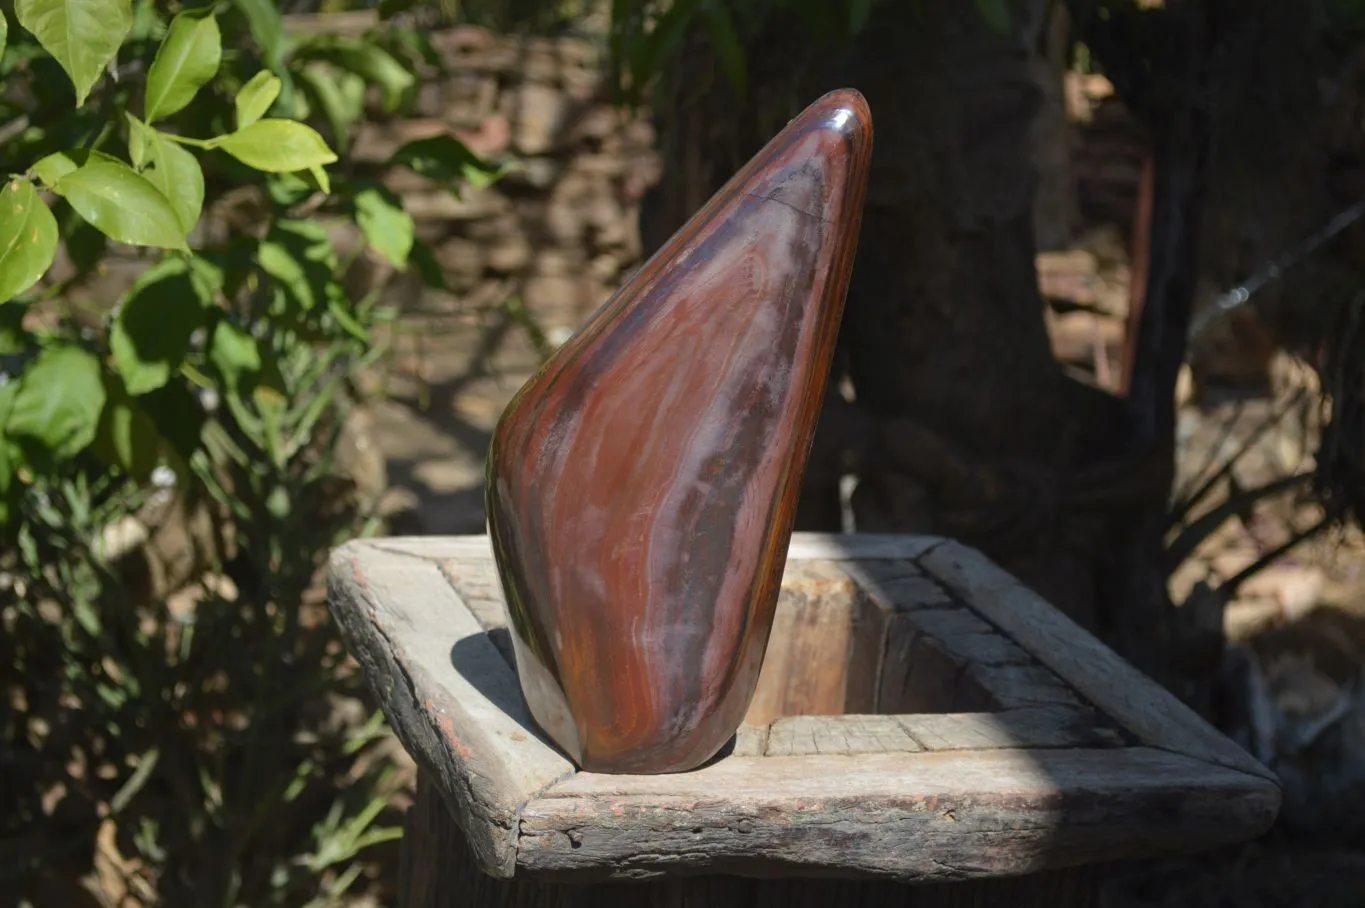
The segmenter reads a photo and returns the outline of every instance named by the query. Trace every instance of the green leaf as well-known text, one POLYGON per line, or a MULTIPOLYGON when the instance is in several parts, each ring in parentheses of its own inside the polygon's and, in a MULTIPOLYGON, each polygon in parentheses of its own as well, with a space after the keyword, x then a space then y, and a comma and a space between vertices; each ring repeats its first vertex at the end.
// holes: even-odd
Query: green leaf
POLYGON ((976 6, 979 13, 985 20, 988 27, 998 34, 1006 34, 1012 26, 1013 20, 1006 0, 975 0, 976 6))
POLYGON ((110 346, 114 368, 122 378, 128 393, 138 396, 163 386, 179 367, 189 349, 193 331, 206 324, 216 288, 213 279, 204 268, 196 268, 181 257, 169 257, 143 274, 124 300, 110 334, 110 346))
POLYGON ((440 291, 449 292, 450 288, 446 280, 443 268, 436 259, 430 247, 424 242, 416 241, 410 253, 409 259, 415 269, 416 273, 426 286, 440 291))
POLYGON ((300 171, 313 167, 335 162, 337 158, 320 135, 308 125, 289 120, 272 118, 259 120, 231 134, 212 140, 210 145, 225 151, 243 163, 258 170, 275 173, 300 171))
POLYGON ((7 302, 34 285, 48 270, 54 261, 58 245, 58 230, 56 220, 30 181, 23 179, 14 179, 0 193, 0 303, 7 302))
POLYGON ((73 150, 55 152, 44 157, 31 167, 31 171, 48 187, 54 187, 61 178, 77 170, 91 160, 98 160, 112 163, 116 165, 122 164, 117 158, 101 152, 84 149, 71 149, 73 150))
POLYGON ((340 327, 354 338, 364 344, 368 344, 370 340, 369 332, 365 328, 348 310, 351 302, 345 298, 345 293, 329 294, 328 311, 340 327))
POLYGON ((332 283, 337 265, 335 250, 325 230, 317 224, 301 220, 281 219, 276 222, 257 249, 257 260, 262 270, 276 280, 295 302, 305 311, 311 310, 325 298, 328 285, 332 283))
POLYGON ((308 168, 307 172, 317 184, 317 188, 325 195, 331 195, 331 188, 330 179, 325 169, 319 166, 315 165, 308 168))
POLYGON ((359 191, 355 198, 355 220, 370 246, 384 258, 400 270, 405 269, 414 241, 414 223, 412 218, 403 208, 401 199, 387 187, 372 186, 359 191))
POLYGON ((168 23, 164 15, 156 8, 158 0, 135 0, 134 9, 134 21, 128 40, 135 42, 144 41, 155 41, 163 38, 167 30, 168 23))
POLYGON ((284 33, 283 20, 276 0, 234 0, 234 4, 246 19, 253 38, 261 49, 262 57, 269 69, 284 78, 284 33))
POLYGON ((746 94, 748 73, 745 51, 736 31, 729 12, 723 5, 707 5, 703 10, 703 17, 719 67, 736 95, 742 97, 746 94))
POLYGON ((106 403, 101 413, 92 449, 93 453, 107 463, 122 469, 133 478, 144 482, 148 480, 161 459, 162 441, 156 425, 142 406, 112 376, 107 378, 105 387, 106 403))
POLYGON ((117 53, 133 24, 133 14, 130 0, 15 0, 14 9, 19 24, 29 31, 66 72, 74 86, 77 108, 82 107, 92 87, 117 53))
POLYGON ((148 147, 153 130, 131 113, 125 111, 125 116, 129 123, 129 134, 128 143, 129 159, 135 169, 142 173, 147 164, 148 147))
POLYGON ((256 122, 267 112, 279 96, 282 84, 279 78, 267 70, 262 70, 250 79, 239 91, 235 99, 236 121, 239 130, 256 122))
POLYGON ((295 56, 303 60, 322 60, 350 72, 379 87, 385 108, 391 112, 398 108, 415 83, 415 76, 387 51, 372 43, 328 36, 315 39, 297 50, 295 56))
POLYGON ((145 118, 149 124, 179 111, 189 104, 200 88, 216 74, 221 63, 222 43, 219 27, 211 9, 183 11, 175 17, 148 71, 145 100, 145 118))
POLYGON ((300 79, 310 99, 321 111, 327 120, 338 148, 344 152, 349 144, 350 130, 364 115, 365 81, 360 77, 350 72, 339 72, 325 64, 313 62, 307 65, 300 74, 300 79))
POLYGON ((92 159, 83 166, 59 179, 52 189, 65 198, 84 219, 112 239, 126 244, 185 250, 187 234, 174 207, 156 186, 131 168, 119 162, 92 159))
POLYGON ((203 172, 194 155, 162 133, 148 126, 129 114, 130 130, 130 153, 136 165, 146 168, 142 174, 167 200, 174 210, 186 235, 193 231, 201 215, 205 192, 203 172))
POLYGON ((228 391, 239 394, 250 388, 264 367, 261 352, 257 340, 223 317, 217 322, 212 335, 209 348, 209 360, 219 372, 228 391))
POLYGON ((272 202, 283 208, 290 208, 303 202, 316 192, 316 187, 301 174, 293 173, 270 174, 265 181, 265 189, 272 202))
POLYGON ((396 151, 390 163, 405 166, 424 177, 455 186, 466 184, 479 188, 485 188, 495 183, 510 171, 510 167, 497 167, 476 155, 454 136, 442 135, 409 142, 396 151))
POLYGON ((48 347, 25 369, 20 379, 20 386, 5 426, 5 435, 18 441, 34 443, 55 461, 69 459, 88 447, 95 437, 105 396, 99 361, 93 354, 77 346, 48 347))
POLYGON ((8 29, 8 21, 2 10, 0 12, 0 57, 2 57, 7 43, 8 29))

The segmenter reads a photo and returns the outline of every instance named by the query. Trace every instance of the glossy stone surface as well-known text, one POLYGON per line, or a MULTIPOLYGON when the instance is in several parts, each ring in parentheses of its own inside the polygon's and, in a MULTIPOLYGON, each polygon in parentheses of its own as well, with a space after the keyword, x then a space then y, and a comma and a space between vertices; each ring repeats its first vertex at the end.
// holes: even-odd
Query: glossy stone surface
POLYGON ((773 617, 802 477, 828 376, 859 232, 872 140, 871 116, 860 93, 844 89, 821 98, 790 123, 653 256, 521 390, 496 426, 488 461, 487 498, 490 532, 508 605, 520 684, 538 725, 582 768, 599 772, 656 773, 693 769, 711 758, 739 727, 754 691, 773 617))

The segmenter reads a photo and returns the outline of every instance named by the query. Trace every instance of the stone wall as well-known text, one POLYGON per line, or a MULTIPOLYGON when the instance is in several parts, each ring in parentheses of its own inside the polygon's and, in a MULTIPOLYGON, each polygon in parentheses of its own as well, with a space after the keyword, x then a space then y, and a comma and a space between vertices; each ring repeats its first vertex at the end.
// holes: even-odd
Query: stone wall
POLYGON ((434 344, 490 354, 505 370, 520 371, 534 363, 535 353, 528 334, 507 323, 506 300, 519 300, 552 343, 561 341, 601 304, 639 260, 638 204, 659 169, 649 122, 613 104, 601 63, 604 49, 586 38, 498 37, 478 28, 456 27, 429 35, 444 68, 425 74, 413 111, 407 118, 368 122, 357 137, 353 153, 362 162, 382 163, 405 141, 453 131, 474 151, 492 159, 512 158, 518 168, 490 189, 469 189, 458 198, 407 170, 392 174, 390 182, 416 220, 419 238, 430 244, 453 292, 446 295, 419 288, 414 276, 390 276, 369 256, 370 280, 389 280, 385 293, 409 314, 405 327, 431 341, 421 354, 429 359, 434 344))

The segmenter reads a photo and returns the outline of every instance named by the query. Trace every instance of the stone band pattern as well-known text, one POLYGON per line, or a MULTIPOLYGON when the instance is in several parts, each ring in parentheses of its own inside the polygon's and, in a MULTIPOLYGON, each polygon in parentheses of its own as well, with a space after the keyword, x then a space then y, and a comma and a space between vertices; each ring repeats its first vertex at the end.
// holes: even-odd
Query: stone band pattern
POLYGON ((520 683, 535 722, 582 768, 605 772, 660 773, 693 769, 711 758, 738 728, 752 698, 770 632, 801 483, 828 377, 859 233, 872 143, 871 116, 860 93, 842 89, 817 100, 773 139, 658 251, 518 393, 495 428, 487 466, 489 530, 505 593, 520 683))

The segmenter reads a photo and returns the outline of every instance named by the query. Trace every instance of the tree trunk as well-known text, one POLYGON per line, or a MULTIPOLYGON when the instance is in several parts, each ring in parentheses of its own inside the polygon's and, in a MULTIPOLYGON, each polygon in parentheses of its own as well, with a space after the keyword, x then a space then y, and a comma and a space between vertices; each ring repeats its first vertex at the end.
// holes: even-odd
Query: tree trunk
POLYGON ((749 42, 752 92, 739 102, 722 83, 697 91, 712 63, 699 35, 672 76, 676 94, 661 110, 660 131, 669 165, 645 216, 646 246, 657 247, 798 107, 837 85, 853 85, 867 96, 875 122, 874 159, 860 247, 842 334, 842 352, 856 407, 832 392, 809 471, 802 528, 838 530, 837 477, 850 469, 859 479, 853 502, 859 531, 938 532, 982 548, 1083 623, 1093 625, 1094 535, 1064 519, 1059 482, 1082 452, 1073 394, 1051 355, 1034 269, 1033 210, 1037 177, 1028 151, 1040 96, 1031 69, 1029 36, 1044 4, 1033 0, 1015 6, 1015 26, 1001 35, 971 3, 933 0, 919 4, 882 3, 860 35, 844 44, 820 43, 787 17, 771 17, 762 35, 749 42))
MULTIPOLYGON (((825 90, 844 85, 859 88, 870 102, 875 131, 872 170, 861 241, 840 342, 852 400, 831 392, 808 472, 801 529, 839 530, 837 478, 848 471, 858 476, 853 505, 859 532, 932 532, 977 546, 1085 626, 1101 633, 1151 672, 1170 609, 1159 562, 1170 475, 1170 425, 1135 434, 1133 412, 1121 400, 1063 377, 1051 353, 1034 268, 1034 212, 1037 178, 1030 148, 1040 96, 1029 53, 1046 0, 1016 0, 1010 30, 996 32, 973 2, 880 3, 860 35, 840 45, 815 39, 789 16, 773 16, 748 45, 752 91, 741 101, 717 80, 705 37, 696 34, 670 76, 671 98, 657 109, 667 166, 642 224, 647 248, 655 248, 790 116, 825 90)), ((1146 312, 1174 311, 1159 331, 1180 333, 1186 238, 1177 233, 1166 259, 1152 263, 1175 305, 1149 304, 1146 312)), ((1170 184, 1168 212, 1189 215, 1185 185, 1170 184)), ((1143 388, 1150 398, 1173 373, 1163 359, 1143 388)), ((1144 415, 1169 422, 1171 413, 1158 407, 1144 415)))

